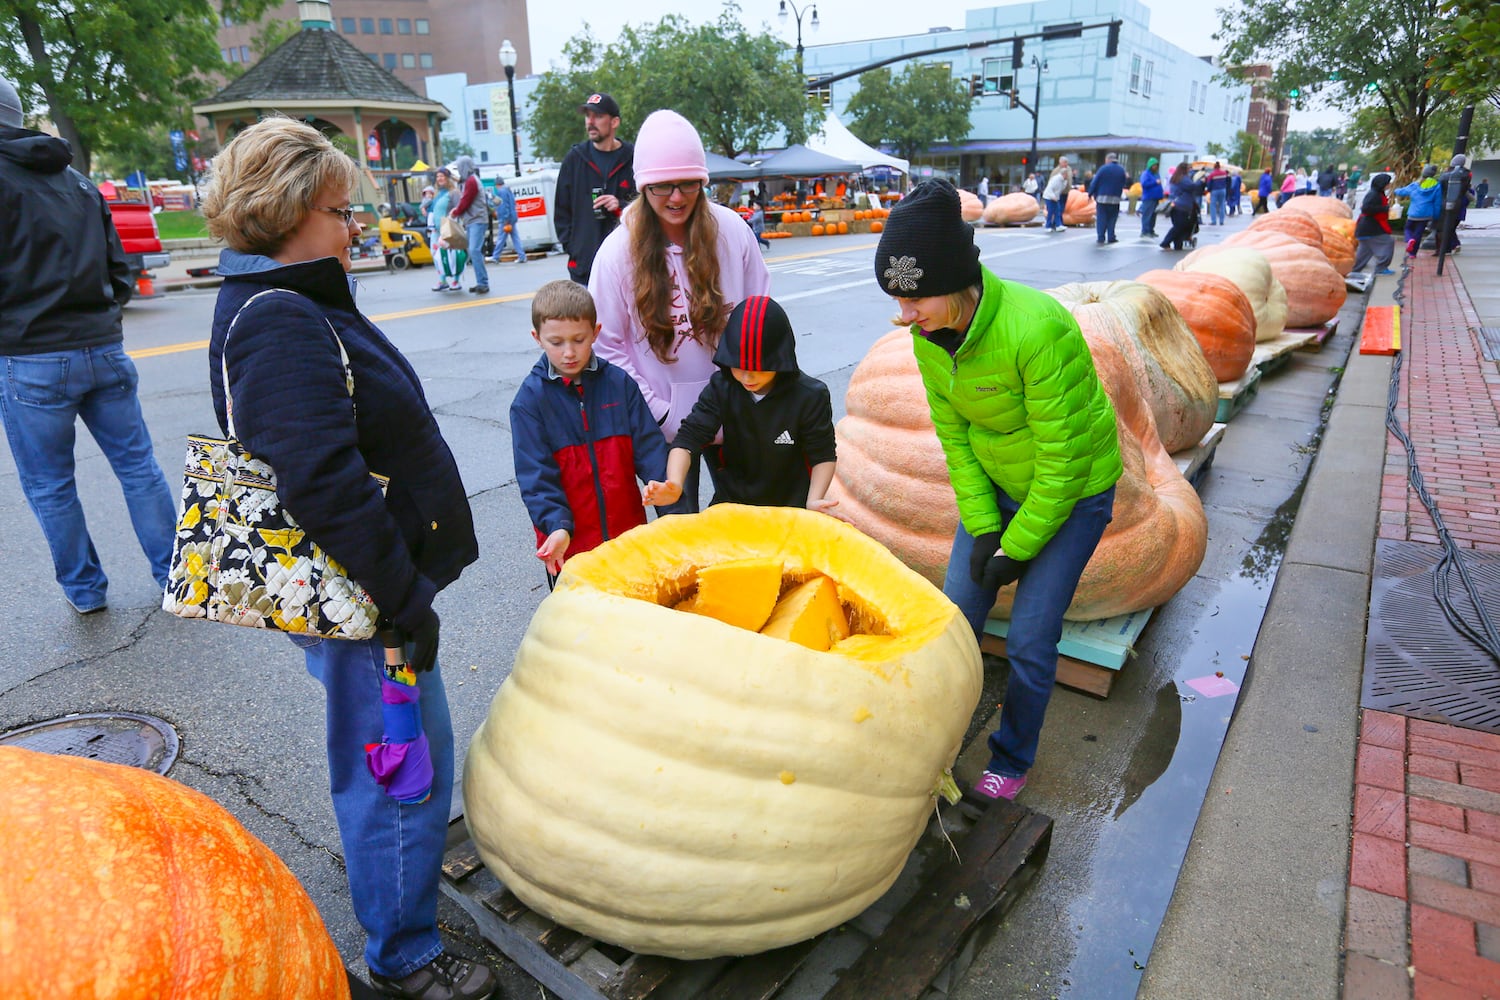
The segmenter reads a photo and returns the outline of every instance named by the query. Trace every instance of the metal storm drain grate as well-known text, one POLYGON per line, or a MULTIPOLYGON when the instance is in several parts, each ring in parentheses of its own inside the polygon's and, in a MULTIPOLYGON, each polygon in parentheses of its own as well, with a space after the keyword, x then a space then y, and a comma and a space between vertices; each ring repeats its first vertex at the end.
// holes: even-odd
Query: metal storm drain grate
POLYGON ((133 713, 92 713, 71 715, 0 733, 0 745, 15 746, 39 752, 88 758, 147 769, 164 775, 175 761, 179 747, 178 736, 169 724, 157 718, 133 713))
MULTIPOLYGON (((1500 734, 1500 667, 1482 649, 1451 628, 1432 592, 1432 570, 1443 554, 1438 545, 1381 540, 1377 543, 1363 677, 1362 707, 1500 734)), ((1464 563, 1490 618, 1500 624, 1500 554, 1463 550, 1464 563)), ((1450 601, 1465 621, 1478 628, 1478 616, 1456 570, 1450 573, 1450 601)))

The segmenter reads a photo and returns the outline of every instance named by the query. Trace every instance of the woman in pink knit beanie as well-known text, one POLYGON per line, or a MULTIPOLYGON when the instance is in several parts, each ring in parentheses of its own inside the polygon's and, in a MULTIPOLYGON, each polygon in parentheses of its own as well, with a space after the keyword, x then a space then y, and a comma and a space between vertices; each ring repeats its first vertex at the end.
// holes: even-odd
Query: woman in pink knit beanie
MULTIPOLYGON (((769 294, 770 277, 753 234, 735 212, 712 201, 707 191, 708 173, 703 145, 695 128, 677 112, 659 109, 644 120, 635 142, 634 174, 641 196, 626 209, 619 227, 606 238, 595 259, 589 283, 602 327, 594 349, 606 360, 626 370, 635 380, 670 444, 716 368, 712 359, 729 313, 745 297, 769 294)), ((695 460, 677 504, 658 508, 660 514, 698 511, 699 464, 695 460)), ((708 465, 713 475, 717 448, 708 465)))

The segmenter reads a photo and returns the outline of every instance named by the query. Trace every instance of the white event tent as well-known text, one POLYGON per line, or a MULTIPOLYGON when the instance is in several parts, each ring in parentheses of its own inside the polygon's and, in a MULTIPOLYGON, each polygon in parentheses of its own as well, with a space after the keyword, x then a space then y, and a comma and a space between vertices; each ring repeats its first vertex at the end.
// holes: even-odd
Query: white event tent
POLYGON ((844 125, 833 111, 829 110, 825 119, 821 134, 809 137, 806 144, 809 149, 841 159, 858 163, 865 169, 877 166, 887 166, 905 174, 909 173, 909 161, 886 154, 869 146, 860 140, 844 125))

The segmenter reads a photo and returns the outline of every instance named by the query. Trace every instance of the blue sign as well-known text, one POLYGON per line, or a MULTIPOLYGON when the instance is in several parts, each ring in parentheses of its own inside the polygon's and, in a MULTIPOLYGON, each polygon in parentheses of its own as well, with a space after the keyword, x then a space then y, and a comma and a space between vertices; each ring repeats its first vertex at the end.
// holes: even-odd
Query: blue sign
POLYGON ((185 150, 179 149, 174 153, 174 166, 177 171, 181 171, 186 170, 188 162, 187 156, 185 150))
POLYGON ((147 177, 144 171, 137 171, 127 175, 126 180, 126 184, 128 188, 137 189, 144 189, 148 186, 147 181, 147 177))
POLYGON ((171 130, 169 133, 169 142, 174 152, 181 153, 184 149, 184 142, 185 136, 183 130, 171 130))

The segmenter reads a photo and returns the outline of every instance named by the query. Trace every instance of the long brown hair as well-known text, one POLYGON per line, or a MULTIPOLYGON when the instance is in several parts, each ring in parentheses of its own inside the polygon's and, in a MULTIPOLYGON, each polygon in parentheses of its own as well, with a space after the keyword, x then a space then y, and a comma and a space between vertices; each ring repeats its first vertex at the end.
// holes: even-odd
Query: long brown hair
MULTIPOLYGON (((626 210, 625 219, 631 235, 631 254, 635 263, 634 296, 636 310, 653 353, 665 364, 677 361, 672 349, 677 335, 671 314, 672 280, 667 264, 667 238, 659 218, 643 194, 626 210)), ((687 220, 683 254, 690 288, 686 289, 692 337, 711 349, 716 348, 729 314, 721 291, 718 254, 718 225, 711 211, 708 189, 704 185, 687 220)))

